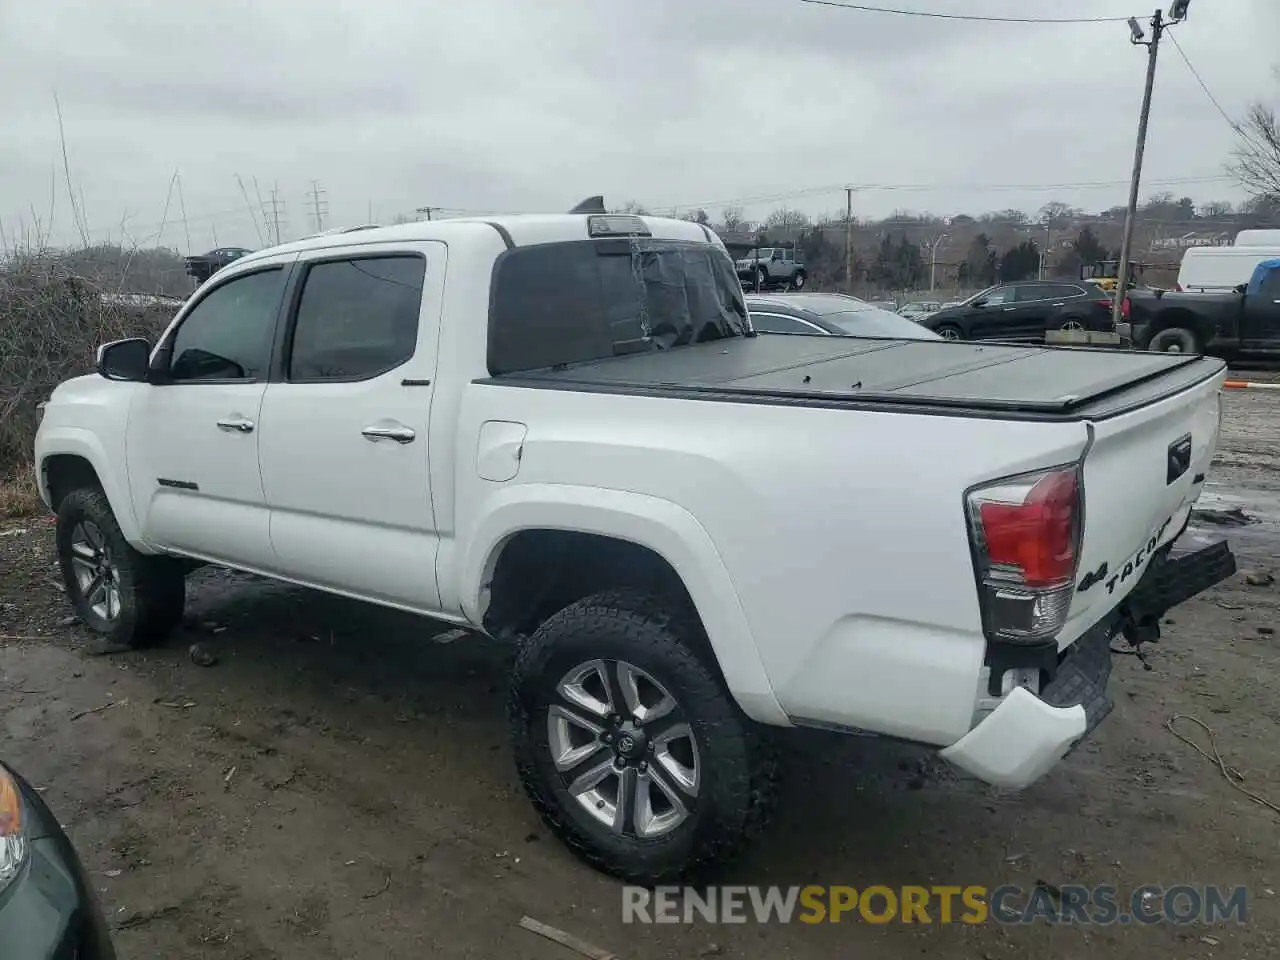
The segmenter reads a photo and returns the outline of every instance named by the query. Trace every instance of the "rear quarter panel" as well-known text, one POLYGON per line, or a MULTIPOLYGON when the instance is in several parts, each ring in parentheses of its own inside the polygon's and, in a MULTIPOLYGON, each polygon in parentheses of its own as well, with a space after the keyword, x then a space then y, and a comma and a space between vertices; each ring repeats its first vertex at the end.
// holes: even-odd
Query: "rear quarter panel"
MULTIPOLYGON (((967 487, 1010 474, 1073 460, 1083 451, 1088 434, 1083 424, 1048 424, 602 394, 469 383, 461 404, 458 435, 475 438, 488 420, 516 421, 528 425, 517 476, 501 484, 478 479, 474 453, 460 449, 457 484, 457 543, 482 552, 501 535, 485 523, 499 505, 518 523, 508 504, 526 493, 532 505, 547 488, 621 492, 672 505, 692 517, 708 537, 707 567, 723 564, 745 615, 741 627, 750 637, 711 638, 722 660, 735 641, 745 640, 757 651, 776 699, 793 719, 873 730, 928 742, 949 743, 969 730, 984 648, 962 498, 967 487)), ((465 605, 473 605, 481 585, 472 578, 458 584, 465 605)), ((583 509, 578 529, 594 533, 583 509)), ((712 600, 693 595, 701 610, 712 600)))

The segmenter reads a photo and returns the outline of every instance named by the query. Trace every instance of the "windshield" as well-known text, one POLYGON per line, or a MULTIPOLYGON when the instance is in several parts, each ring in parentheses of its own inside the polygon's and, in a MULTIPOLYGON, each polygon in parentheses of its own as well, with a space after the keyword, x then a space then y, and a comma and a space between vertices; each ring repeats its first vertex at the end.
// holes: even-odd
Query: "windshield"
POLYGON ((968 298, 960 302, 960 305, 967 305, 980 298, 989 296, 991 294, 997 289, 999 285, 994 285, 978 292, 972 295, 968 298))
POLYGON ((773 252, 772 248, 761 248, 761 249, 749 251, 744 255, 743 259, 750 260, 767 260, 771 258, 773 252))
POLYGON ((875 308, 863 308, 824 316, 825 320, 834 324, 847 334, 853 336, 904 339, 942 339, 938 334, 905 317, 875 308))
POLYGON ((705 243, 622 239, 543 244, 512 250, 496 266, 489 326, 488 364, 492 375, 584 362, 628 353, 677 348, 685 345, 745 335, 748 328, 741 287, 730 261, 720 249, 705 243))

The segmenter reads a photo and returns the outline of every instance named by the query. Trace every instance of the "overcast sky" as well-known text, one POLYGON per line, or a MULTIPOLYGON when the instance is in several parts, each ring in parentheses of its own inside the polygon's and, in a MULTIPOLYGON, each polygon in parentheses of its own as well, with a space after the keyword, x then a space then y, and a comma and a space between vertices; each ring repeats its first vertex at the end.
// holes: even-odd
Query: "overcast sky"
MULTIPOLYGON (((90 237, 154 243, 170 203, 161 242, 178 249, 263 244, 235 177, 243 178, 252 207, 278 183, 287 238, 312 229, 307 193, 318 180, 328 207, 325 227, 380 220, 427 205, 475 211, 562 210, 601 191, 611 205, 635 200, 657 211, 702 204, 717 219, 725 202, 742 200, 750 217, 783 203, 815 214, 844 208, 843 184, 860 185, 854 210, 865 217, 907 208, 947 214, 1016 206, 1032 211, 1054 198, 1096 210, 1124 202, 1146 59, 1122 23, 1046 25, 961 22, 851 11, 786 0, 244 0, 159 4, 146 0, 0 0, 0 216, 9 240, 53 209, 53 238, 66 243, 76 236, 59 147, 55 94, 61 102, 72 182, 83 197, 90 237)), ((1243 197, 1223 172, 1234 136, 1172 44, 1162 46, 1142 192, 1169 190, 1202 201, 1243 197)), ((1272 66, 1279 60, 1280 0, 1193 0, 1189 19, 1173 33, 1223 108, 1236 115, 1260 95, 1280 104, 1272 66)), ((892 0, 886 5, 971 14, 1061 17, 1151 15, 1154 0, 892 0)))

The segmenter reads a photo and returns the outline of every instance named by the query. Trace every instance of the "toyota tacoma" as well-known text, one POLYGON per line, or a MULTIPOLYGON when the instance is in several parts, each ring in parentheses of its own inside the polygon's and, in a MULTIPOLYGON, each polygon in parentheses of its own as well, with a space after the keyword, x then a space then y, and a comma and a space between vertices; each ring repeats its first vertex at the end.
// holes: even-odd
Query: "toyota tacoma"
POLYGON ((729 857, 757 832, 777 793, 780 728, 816 728, 916 741, 987 783, 1020 789, 1047 773, 1107 715, 1112 641, 1154 641, 1164 611, 1235 572, 1226 541, 1184 534, 1219 438, 1224 363, 1198 356, 889 338, 755 335, 732 260, 717 237, 699 224, 654 217, 575 213, 419 222, 310 238, 245 255, 202 284, 154 344, 133 338, 100 347, 96 372, 61 383, 45 406, 34 449, 41 497, 56 517, 56 545, 69 601, 88 627, 123 645, 158 643, 182 618, 187 572, 206 562, 432 617, 517 646, 508 707, 515 762, 530 799, 557 835, 587 863, 635 882, 659 882, 729 857))

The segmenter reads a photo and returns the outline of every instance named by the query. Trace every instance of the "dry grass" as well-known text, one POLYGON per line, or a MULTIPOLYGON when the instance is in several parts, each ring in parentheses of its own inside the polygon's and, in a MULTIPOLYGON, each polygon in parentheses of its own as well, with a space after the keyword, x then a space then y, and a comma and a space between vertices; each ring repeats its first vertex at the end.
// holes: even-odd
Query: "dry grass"
POLYGON ((34 471, 29 463, 0 478, 0 519, 11 519, 31 516, 43 513, 46 509, 40 499, 34 471))

